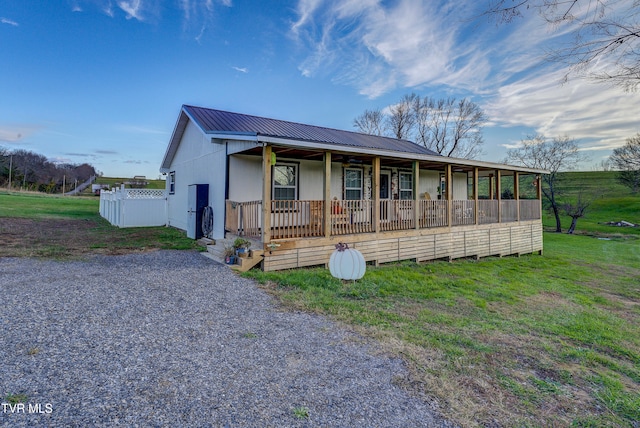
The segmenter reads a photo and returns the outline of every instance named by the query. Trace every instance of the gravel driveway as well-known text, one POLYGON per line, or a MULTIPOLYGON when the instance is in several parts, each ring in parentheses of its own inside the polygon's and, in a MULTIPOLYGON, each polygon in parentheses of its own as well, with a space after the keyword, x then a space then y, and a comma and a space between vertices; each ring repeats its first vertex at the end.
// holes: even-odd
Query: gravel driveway
POLYGON ((280 310, 272 298, 251 281, 239 277, 225 267, 195 252, 161 251, 120 256, 96 256, 84 261, 62 262, 31 259, 0 258, 0 427, 41 426, 167 426, 175 427, 238 426, 312 426, 377 427, 452 426, 436 417, 427 404, 394 385, 394 379, 408 376, 401 361, 379 355, 374 345, 321 316, 280 310))

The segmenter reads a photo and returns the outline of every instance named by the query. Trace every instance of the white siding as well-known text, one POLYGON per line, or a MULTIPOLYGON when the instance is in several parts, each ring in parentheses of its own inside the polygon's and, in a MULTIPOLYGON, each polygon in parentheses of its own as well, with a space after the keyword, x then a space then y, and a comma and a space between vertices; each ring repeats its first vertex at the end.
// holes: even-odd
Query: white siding
POLYGON ((436 200, 438 194, 437 190, 440 183, 440 173, 437 171, 420 170, 420 174, 419 191, 422 195, 426 192, 429 193, 430 199, 436 200))
POLYGON ((175 171, 175 195, 168 194, 168 225, 184 230, 187 230, 187 200, 188 186, 192 184, 209 184, 209 204, 214 210, 214 223, 213 238, 220 238, 224 236, 225 187, 226 165, 226 144, 213 144, 210 139, 193 123, 189 122, 182 137, 181 142, 170 166, 170 171, 175 171))
POLYGON ((229 199, 236 202, 245 202, 258 200, 262 200, 262 158, 258 156, 238 155, 233 155, 229 157, 229 199))
POLYGON ((453 200, 468 200, 467 177, 468 177, 466 173, 453 173, 453 200))
MULTIPOLYGON (((230 178, 229 189, 229 199, 238 202, 262 200, 262 157, 243 155, 231 155, 229 163, 230 178)), ((320 161, 307 161, 278 157, 277 162, 291 162, 299 165, 298 173, 299 183, 299 200, 323 200, 324 163, 320 161)), ((336 196, 341 197, 341 181, 336 182, 336 196)), ((339 169, 340 164, 336 163, 331 167, 339 169)), ((332 179, 332 189, 335 187, 332 179)))

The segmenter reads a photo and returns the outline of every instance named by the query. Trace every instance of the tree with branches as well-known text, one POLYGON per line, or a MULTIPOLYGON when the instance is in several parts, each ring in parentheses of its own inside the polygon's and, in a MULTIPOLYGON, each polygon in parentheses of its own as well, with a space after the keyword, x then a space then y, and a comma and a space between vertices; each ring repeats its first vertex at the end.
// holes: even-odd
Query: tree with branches
POLYGON ((550 172, 542 176, 543 185, 541 190, 556 220, 556 232, 562 232, 560 217, 560 206, 558 198, 562 192, 562 173, 576 168, 580 162, 586 161, 586 157, 580 152, 576 141, 568 136, 556 137, 549 139, 542 135, 537 135, 521 141, 520 147, 508 150, 505 163, 517 164, 531 168, 542 169, 550 172))
POLYGON ((588 208, 591 204, 594 198, 585 196, 584 192, 581 190, 578 194, 576 198, 568 202, 565 202, 562 206, 564 213, 568 216, 572 218, 570 226, 567 232, 569 234, 573 234, 577 225, 578 219, 584 216, 588 208))
POLYGON ((426 96, 422 97, 413 93, 403 96, 400 102, 389 107, 386 117, 381 110, 367 110, 354 120, 354 125, 360 132, 376 135, 386 135, 401 139, 412 139, 417 143, 443 156, 471 159, 479 157, 482 153, 482 126, 487 119, 483 111, 479 106, 468 99, 459 100, 455 98, 437 99, 426 96))
POLYGON ((371 110, 367 110, 361 115, 355 118, 353 122, 354 127, 360 132, 367 134, 381 136, 385 134, 385 117, 380 109, 375 109, 371 110))
POLYGON ((628 90, 636 90, 640 84, 640 2, 636 0, 494 0, 484 14, 497 19, 498 23, 510 23, 522 17, 529 11, 536 11, 541 18, 560 33, 568 33, 572 40, 566 45, 557 44, 550 52, 547 59, 569 65, 569 71, 565 76, 565 80, 572 73, 589 77, 598 81, 610 83, 628 90))
POLYGON ((454 98, 436 99, 426 97, 419 103, 414 104, 417 126, 416 138, 418 143, 444 156, 471 159, 479 157, 482 153, 483 138, 482 133, 482 124, 487 120, 485 114, 479 106, 468 99, 458 100, 454 98))
POLYGON ((414 92, 403 96, 400 102, 389 107, 388 128, 394 137, 398 139, 410 139, 416 120, 414 113, 414 105, 420 98, 414 92))
POLYGON ((608 159, 618 171, 618 180, 624 185, 630 188, 635 195, 640 189, 640 132, 635 136, 627 139, 625 145, 619 148, 614 149, 612 154, 608 159))

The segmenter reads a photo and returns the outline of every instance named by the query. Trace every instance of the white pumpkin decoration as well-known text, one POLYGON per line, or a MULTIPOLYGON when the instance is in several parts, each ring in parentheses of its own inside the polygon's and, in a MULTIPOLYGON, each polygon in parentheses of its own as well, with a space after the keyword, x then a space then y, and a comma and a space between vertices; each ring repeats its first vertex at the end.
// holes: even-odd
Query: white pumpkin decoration
POLYGON ((366 264, 362 253, 355 249, 350 249, 347 244, 340 243, 336 245, 336 249, 332 254, 329 261, 329 267, 331 275, 339 279, 348 280, 355 280, 360 279, 364 276, 366 269, 366 264))

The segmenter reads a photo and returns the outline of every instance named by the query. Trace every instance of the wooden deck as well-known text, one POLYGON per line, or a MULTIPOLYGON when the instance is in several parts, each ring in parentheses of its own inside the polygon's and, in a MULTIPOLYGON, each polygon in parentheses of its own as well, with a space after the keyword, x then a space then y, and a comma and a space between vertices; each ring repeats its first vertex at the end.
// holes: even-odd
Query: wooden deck
POLYGON ((540 220, 508 223, 465 226, 450 228, 424 229, 336 236, 328 238, 300 239, 277 241, 278 246, 272 249, 266 247, 263 269, 267 271, 326 264, 337 243, 344 242, 361 251, 366 261, 376 264, 404 260, 424 261, 438 259, 445 259, 449 260, 458 258, 517 255, 531 253, 541 253, 543 248, 542 237, 542 226, 540 220))
MULTIPOLYGON (((539 200, 484 200, 446 201, 434 200, 397 200, 381 201, 378 224, 374 224, 373 201, 367 200, 351 201, 331 201, 329 231, 324 230, 324 201, 271 201, 271 240, 262 244, 265 250, 263 267, 265 271, 326 264, 337 243, 345 242, 362 252, 367 262, 380 263, 411 259, 418 261, 532 253, 542 252, 542 230, 539 200)), ((239 202, 227 201, 226 230, 235 235, 259 239, 261 235, 261 201, 239 202)))

